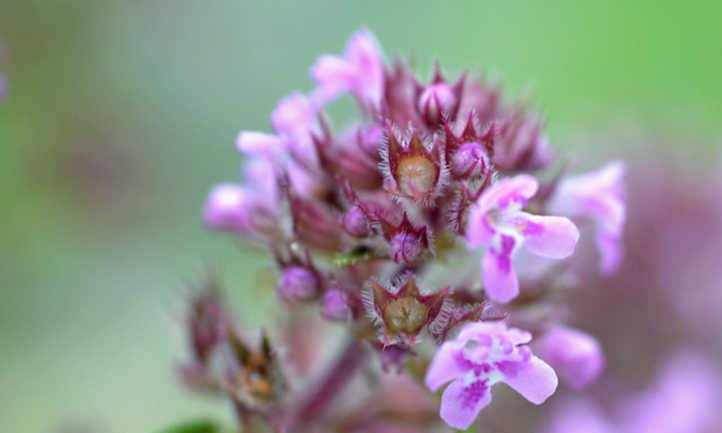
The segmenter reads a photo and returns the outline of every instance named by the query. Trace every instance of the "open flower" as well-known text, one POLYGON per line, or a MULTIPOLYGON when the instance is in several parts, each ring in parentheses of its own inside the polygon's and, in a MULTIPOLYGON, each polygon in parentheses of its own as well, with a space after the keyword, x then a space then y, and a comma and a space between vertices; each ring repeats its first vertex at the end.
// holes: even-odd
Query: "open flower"
POLYGON ((500 180, 484 191, 470 212, 466 230, 466 239, 470 248, 488 246, 481 263, 483 285, 490 298, 499 302, 507 302, 516 297, 519 291, 519 281, 511 263, 514 254, 524 244, 531 253, 547 258, 562 259, 572 255, 579 237, 578 229, 569 219, 562 217, 533 215, 522 210, 530 198, 534 196, 538 188, 538 181, 530 175, 519 175, 500 180))
POLYGON ((525 331, 508 327, 504 321, 497 322, 477 322, 466 325, 456 339, 445 342, 436 353, 427 371, 425 379, 426 386, 434 392, 448 382, 452 382, 443 392, 441 400, 440 416, 450 426, 460 429, 466 429, 471 425, 481 410, 491 402, 491 387, 498 382, 504 382, 532 403, 541 404, 556 391, 558 380, 553 368, 534 355, 526 345, 531 339, 531 334, 525 331))
POLYGON ((597 243, 601 254, 600 263, 600 270, 607 274, 612 273, 616 270, 621 262, 623 253, 621 243, 626 213, 623 182, 624 170, 624 163, 617 161, 608 164, 596 171, 563 180, 558 187, 548 206, 553 212, 574 217, 584 217, 593 219, 597 225, 597 243))
POLYGON ((321 55, 311 69, 311 77, 318 82, 319 87, 315 96, 323 102, 333 99, 343 92, 350 91, 359 101, 363 105, 370 109, 377 109, 380 105, 384 90, 384 67, 382 50, 371 32, 365 29, 361 29, 351 36, 346 46, 343 57, 331 55, 321 55))
POLYGON ((232 232, 244 235, 259 234, 272 234, 277 227, 279 210, 278 205, 279 191, 273 164, 265 158, 254 158, 245 165, 246 186, 228 183, 215 186, 210 192, 203 210, 203 218, 206 224, 213 229, 232 232))

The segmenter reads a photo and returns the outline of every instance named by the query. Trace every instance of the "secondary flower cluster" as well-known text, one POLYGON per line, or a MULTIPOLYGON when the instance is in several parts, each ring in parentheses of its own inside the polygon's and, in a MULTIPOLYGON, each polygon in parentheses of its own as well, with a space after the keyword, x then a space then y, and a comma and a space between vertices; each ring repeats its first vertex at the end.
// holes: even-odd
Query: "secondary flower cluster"
MULTIPOLYGON (((324 55, 310 69, 317 88, 308 93, 294 92, 281 100, 269 118, 274 132, 243 131, 236 142, 244 157, 244 184, 221 184, 212 190, 203 209, 204 222, 211 227, 268 247, 278 267, 278 293, 287 305, 313 304, 327 320, 351 323, 354 337, 378 352, 384 362, 404 369, 409 359, 430 363, 424 381, 433 392, 451 380, 441 399, 441 418, 453 427, 467 428, 491 398, 490 389, 497 381, 506 383, 530 401, 539 405, 556 390, 557 378, 552 366, 575 388, 591 383, 604 366, 601 351, 594 338, 558 323, 558 313, 539 318, 529 311, 557 286, 561 267, 546 266, 543 275, 525 275, 528 253, 554 262, 571 257, 581 235, 575 223, 595 223, 602 271, 611 273, 621 262, 621 238, 625 215, 622 184, 623 165, 616 162, 592 173, 568 178, 564 169, 548 172, 554 161, 538 115, 526 105, 504 103, 498 86, 463 74, 449 82, 437 65, 429 84, 422 83, 400 60, 388 68, 376 39, 365 29, 352 35, 342 56, 324 55), (326 108, 343 95, 351 95, 359 105, 359 120, 340 128, 333 127, 326 108), (531 353, 532 333, 512 327, 523 325, 542 337, 535 349, 546 362, 531 353), (469 267, 469 256, 479 261, 469 267)), ((193 343, 197 347, 211 347, 236 331, 210 332, 196 322, 190 329, 208 344, 193 343)), ((263 411, 288 405, 267 379, 263 411)), ((258 395, 258 384, 235 380, 223 383, 233 394, 258 395)), ((256 399, 235 399, 245 412, 260 411, 256 399)), ((257 358, 277 366, 271 351, 263 349, 257 358)), ((194 372, 204 371, 204 353, 198 349, 194 372)), ((211 319, 223 322, 221 315, 211 308, 211 319)))

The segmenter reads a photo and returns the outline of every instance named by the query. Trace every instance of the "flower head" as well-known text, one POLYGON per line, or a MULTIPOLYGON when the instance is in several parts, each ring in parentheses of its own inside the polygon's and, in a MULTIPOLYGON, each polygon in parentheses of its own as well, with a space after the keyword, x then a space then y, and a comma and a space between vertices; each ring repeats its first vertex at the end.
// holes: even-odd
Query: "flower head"
POLYGON ((453 428, 466 429, 471 425, 481 410, 491 402, 491 387, 500 381, 505 383, 534 404, 542 404, 556 389, 558 380, 554 371, 549 365, 532 354, 526 345, 531 339, 530 333, 513 328, 508 328, 505 322, 475 322, 467 325, 462 329, 456 339, 445 342, 436 353, 426 373, 425 382, 428 388, 435 391, 451 381, 442 394, 440 415, 442 419, 453 428))
POLYGON ((500 180, 486 190, 471 209, 466 230, 466 239, 470 248, 488 246, 481 262, 482 276, 484 287, 490 297, 499 302, 507 302, 516 297, 519 291, 519 284, 517 276, 512 266, 513 255, 523 244, 532 254, 555 259, 562 259, 572 255, 579 237, 578 229, 569 219, 561 217, 534 215, 521 210, 538 189, 538 181, 529 175, 519 175, 500 180))
POLYGON ((548 362, 558 373, 565 382, 575 389, 581 389, 591 384, 597 379, 604 369, 604 358, 602 350, 597 340, 593 337, 578 330, 562 326, 555 326, 544 334, 535 344, 536 352, 548 362))
POLYGON ((609 274, 614 272, 620 265, 623 253, 621 245, 626 212, 623 181, 624 171, 624 164, 620 162, 612 162, 596 171, 562 180, 548 206, 553 212, 574 217, 583 217, 592 219, 597 224, 597 244, 601 254, 599 266, 602 272, 609 274))

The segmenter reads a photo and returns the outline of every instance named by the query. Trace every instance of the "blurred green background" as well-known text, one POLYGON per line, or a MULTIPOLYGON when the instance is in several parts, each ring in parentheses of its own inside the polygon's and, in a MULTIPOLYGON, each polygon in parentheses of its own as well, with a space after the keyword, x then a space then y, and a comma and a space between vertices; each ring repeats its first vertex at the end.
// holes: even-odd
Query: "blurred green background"
POLYGON ((531 88, 547 120, 551 139, 563 151, 583 159, 595 156, 645 158, 650 164, 676 157, 693 164, 720 158, 722 106, 721 3, 717 1, 519 2, 334 2, 330 1, 276 2, 161 0, 3 0, 0 6, 0 71, 10 83, 7 97, 0 107, 0 293, 0 423, 7 432, 145 432, 194 416, 229 415, 227 408, 186 393, 175 381, 173 365, 184 354, 175 317, 182 292, 209 266, 219 269, 246 324, 258 324, 273 296, 255 289, 256 270, 264 260, 241 250, 226 237, 205 232, 199 221, 199 209, 211 184, 238 178, 240 158, 233 145, 238 130, 268 128, 268 115, 278 99, 294 89, 309 90, 308 68, 320 53, 340 53, 348 35, 363 24, 375 31, 387 54, 411 55, 426 77, 435 58, 452 74, 465 67, 501 78, 512 95, 531 88))

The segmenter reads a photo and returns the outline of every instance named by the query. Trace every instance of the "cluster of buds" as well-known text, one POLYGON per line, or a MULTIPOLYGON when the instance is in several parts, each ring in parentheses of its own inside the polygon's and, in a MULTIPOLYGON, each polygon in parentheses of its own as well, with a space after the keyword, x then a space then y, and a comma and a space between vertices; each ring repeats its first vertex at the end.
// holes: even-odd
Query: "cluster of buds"
POLYGON ((451 380, 441 399, 441 418, 453 427, 467 428, 490 399, 489 389, 495 382, 505 382, 533 403, 542 403, 557 387, 555 368, 575 388, 592 382, 603 366, 600 349, 592 337, 577 331, 562 332, 558 314, 534 315, 534 304, 562 283, 558 277, 569 267, 547 265, 571 257, 581 236, 577 224, 596 223, 603 272, 612 272, 621 262, 621 238, 624 220, 623 165, 618 162, 593 173, 569 178, 563 169, 544 175, 554 162, 539 114, 524 104, 507 104, 502 100, 499 86, 463 74, 454 81, 447 80, 437 64, 429 84, 425 84, 400 60, 388 69, 377 41, 369 31, 363 29, 351 37, 342 56, 322 55, 310 70, 317 87, 308 93, 295 92, 281 101, 270 117, 273 133, 243 131, 236 144, 245 157, 245 185, 224 184, 211 191, 202 214, 208 227, 243 237, 266 247, 277 260, 279 295, 291 309, 315 306, 326 320, 348 323, 352 338, 378 353, 385 365, 391 361, 402 371, 430 365, 424 382, 433 392, 451 380), (349 94, 359 103, 360 120, 336 131, 325 108, 343 94, 349 94), (546 260, 543 276, 525 275, 523 255, 527 252, 546 260), (539 349, 549 363, 531 354, 532 334, 541 334, 539 349), (531 333, 509 326, 525 326, 531 333))

